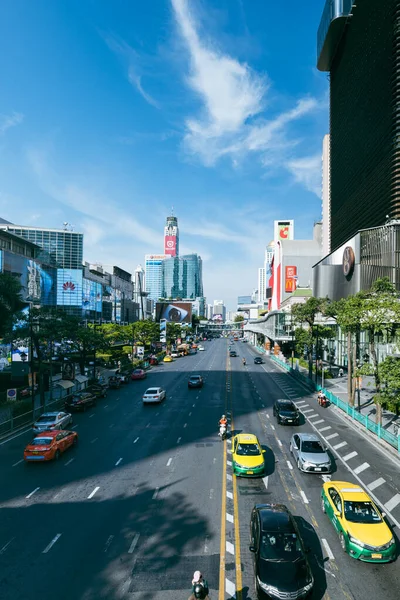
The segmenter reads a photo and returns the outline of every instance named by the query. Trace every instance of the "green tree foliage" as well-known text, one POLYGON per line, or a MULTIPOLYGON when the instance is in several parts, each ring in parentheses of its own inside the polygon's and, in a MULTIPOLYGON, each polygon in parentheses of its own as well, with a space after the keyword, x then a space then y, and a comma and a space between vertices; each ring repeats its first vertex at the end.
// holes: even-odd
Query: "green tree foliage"
POLYGON ((141 321, 134 322, 131 326, 127 326, 132 328, 133 336, 133 340, 137 343, 148 346, 152 343, 159 341, 160 335, 160 328, 159 323, 149 320, 145 320, 141 321))
POLYGON ((167 344, 170 345, 175 343, 176 339, 181 337, 181 327, 179 324, 175 323, 169 323, 168 321, 167 326, 167 344))
POLYGON ((244 319, 243 315, 236 315, 234 318, 234 322, 236 323, 243 322, 244 320, 244 319))
POLYGON ((21 285, 18 279, 14 276, 8 273, 0 273, 0 337, 10 334, 13 324, 17 320, 19 312, 23 307, 24 304, 21 298, 21 285))
MULTIPOLYGON (((320 326, 315 325, 316 318, 318 314, 323 314, 328 302, 326 298, 309 297, 304 303, 297 303, 292 306, 291 313, 296 324, 300 325, 300 328, 303 329, 304 333, 297 333, 297 340, 302 339, 307 347, 307 355, 309 367, 309 377, 312 377, 313 344, 315 339, 323 336, 323 331, 320 326)), ((301 342, 296 341, 296 345, 301 342)))
POLYGON ((379 399, 378 397, 379 404, 387 403, 390 409, 399 414, 400 408, 400 359, 388 355, 378 366, 379 374, 382 385, 379 399))

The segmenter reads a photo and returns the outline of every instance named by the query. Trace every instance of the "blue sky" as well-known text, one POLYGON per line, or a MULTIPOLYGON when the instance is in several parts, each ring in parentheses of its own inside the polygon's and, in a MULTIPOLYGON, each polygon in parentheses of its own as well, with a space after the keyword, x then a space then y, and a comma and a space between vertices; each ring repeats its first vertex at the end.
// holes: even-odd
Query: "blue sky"
POLYGON ((205 293, 209 302, 221 297, 234 310, 237 296, 250 293, 257 284, 257 267, 262 266, 265 246, 272 237, 274 219, 295 219, 295 237, 301 239, 311 238, 313 222, 321 218, 320 198, 322 137, 328 130, 328 84, 326 76, 316 70, 316 33, 325 0, 302 3, 295 0, 158 0, 130 2, 123 0, 69 0, 63 3, 50 0, 14 0, 3 5, 0 26, 0 216, 18 224, 61 228, 66 221, 85 234, 84 259, 109 265, 116 264, 132 272, 148 253, 163 252, 163 225, 172 205, 179 220, 181 252, 198 252, 203 258, 205 293))

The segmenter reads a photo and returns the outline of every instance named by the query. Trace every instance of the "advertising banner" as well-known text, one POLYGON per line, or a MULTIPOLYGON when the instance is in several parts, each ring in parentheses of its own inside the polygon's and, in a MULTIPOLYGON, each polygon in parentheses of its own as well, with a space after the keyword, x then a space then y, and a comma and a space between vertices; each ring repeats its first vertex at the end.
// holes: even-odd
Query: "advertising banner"
POLYGON ((295 266, 286 266, 285 269, 285 292, 288 293, 293 293, 296 289, 296 283, 298 278, 297 275, 297 267, 295 266))
POLYGON ((144 346, 137 346, 136 352, 138 357, 143 357, 144 355, 144 346))
POLYGON ((167 322, 166 319, 161 319, 160 322, 160 342, 165 344, 166 342, 166 326, 167 322))
POLYGON ((173 302, 166 302, 156 303, 156 322, 164 319, 168 322, 179 323, 191 323, 192 317, 192 304, 187 302, 171 301, 173 302))
POLYGON ((280 240, 278 241, 287 240, 294 240, 294 220, 289 220, 285 221, 274 221, 274 241, 280 240))
POLYGON ((75 379, 75 364, 70 362, 67 362, 63 364, 62 371, 62 379, 65 380, 74 381, 75 379))
POLYGON ((89 311, 102 312, 102 286, 100 283, 84 278, 82 286, 82 308, 89 311))
POLYGON ((82 270, 78 269, 57 269, 57 306, 82 306, 82 270))
POLYGON ((175 257, 176 255, 176 236, 166 235, 165 238, 165 246, 164 250, 166 256, 167 255, 175 257))

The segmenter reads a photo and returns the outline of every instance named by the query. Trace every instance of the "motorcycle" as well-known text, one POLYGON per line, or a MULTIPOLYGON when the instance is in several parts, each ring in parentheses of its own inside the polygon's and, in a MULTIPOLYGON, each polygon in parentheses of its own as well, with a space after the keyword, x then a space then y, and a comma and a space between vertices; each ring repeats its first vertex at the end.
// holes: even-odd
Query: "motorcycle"
POLYGON ((246 366, 246 359, 243 359, 242 362, 243 366, 246 366))
POLYGON ((224 424, 219 424, 219 434, 218 434, 221 438, 221 440, 225 440, 227 435, 227 426, 224 424))
POLYGON ((318 399, 318 403, 320 406, 325 408, 328 407, 329 403, 329 402, 328 398, 324 395, 325 396, 318 396, 317 401, 318 399))

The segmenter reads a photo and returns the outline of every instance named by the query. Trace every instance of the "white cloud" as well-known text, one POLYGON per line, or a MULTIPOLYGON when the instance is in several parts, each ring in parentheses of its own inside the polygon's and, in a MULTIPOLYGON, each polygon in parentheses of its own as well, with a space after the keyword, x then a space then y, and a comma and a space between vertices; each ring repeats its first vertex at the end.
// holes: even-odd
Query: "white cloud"
POLYGON ((322 161, 320 152, 317 155, 295 159, 288 161, 286 165, 288 170, 291 172, 297 182, 302 184, 310 191, 321 197, 322 175, 322 161))
POLYGON ((13 127, 21 123, 24 119, 24 115, 20 113, 14 112, 10 115, 0 115, 0 135, 4 134, 8 129, 13 127))

